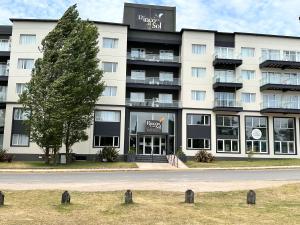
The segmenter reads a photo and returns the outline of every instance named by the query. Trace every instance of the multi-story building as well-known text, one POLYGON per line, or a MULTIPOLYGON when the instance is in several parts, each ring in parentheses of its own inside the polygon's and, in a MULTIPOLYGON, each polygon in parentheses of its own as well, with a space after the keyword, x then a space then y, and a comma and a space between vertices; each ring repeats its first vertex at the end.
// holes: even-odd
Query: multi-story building
MULTIPOLYGON (((227 33, 210 30, 186 29, 176 32, 175 7, 167 7, 130 4, 125 4, 123 23, 94 22, 99 30, 100 65, 104 72, 105 90, 97 103, 94 115, 94 122, 88 130, 89 140, 72 146, 73 151, 80 159, 94 157, 98 150, 106 146, 115 146, 123 156, 131 149, 135 150, 137 155, 161 155, 172 154, 180 147, 187 156, 193 156, 199 150, 205 149, 218 157, 247 157, 247 152, 251 151, 259 158, 300 158, 297 149, 300 144, 300 37, 244 33, 227 33)), ((31 19, 11 19, 13 27, 0 27, 0 53, 1 65, 0 69, 1 101, 6 100, 1 106, 1 124, 0 135, 4 133, 3 146, 18 159, 35 160, 43 151, 34 143, 30 142, 29 135, 22 123, 25 118, 22 112, 22 106, 17 103, 18 97, 31 77, 31 70, 36 59, 42 56, 39 47, 42 40, 56 24, 57 20, 31 19)))

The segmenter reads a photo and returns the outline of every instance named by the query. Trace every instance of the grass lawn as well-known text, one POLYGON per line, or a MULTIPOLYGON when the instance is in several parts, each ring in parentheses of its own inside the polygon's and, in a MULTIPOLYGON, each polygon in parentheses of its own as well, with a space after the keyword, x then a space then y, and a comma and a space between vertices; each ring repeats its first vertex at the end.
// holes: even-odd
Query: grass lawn
POLYGON ((284 224, 295 225, 300 224, 300 184, 294 184, 272 189, 263 189, 257 190, 257 204, 254 206, 250 206, 245 203, 246 191, 203 193, 197 193, 195 196, 195 204, 183 204, 184 194, 176 192, 133 191, 133 198, 135 203, 131 205, 123 205, 123 199, 124 192, 71 192, 71 205, 67 206, 60 205, 60 199, 62 191, 5 191, 5 206, 0 208, 0 225, 13 225, 17 224, 28 225, 40 224, 47 225, 57 224, 72 225, 76 224, 93 225, 97 224, 118 225, 147 225, 158 224, 183 225, 181 224, 194 225, 198 224, 213 225, 219 224, 238 225, 251 225, 255 224, 264 225, 280 225, 284 224))
POLYGON ((137 168, 137 167, 136 163, 120 162, 112 162, 114 163, 108 162, 88 162, 82 161, 74 162, 71 164, 67 165, 63 165, 51 166, 47 165, 43 162, 33 162, 15 161, 11 163, 3 162, 0 163, 0 169, 10 169, 8 168, 15 169, 19 169, 23 168, 30 169, 44 169, 48 168, 53 169, 76 169, 95 168, 93 169, 100 168, 106 168, 110 169, 115 168, 137 168))
POLYGON ((191 168, 203 168, 207 167, 211 168, 218 167, 224 168, 237 167, 253 167, 274 166, 300 166, 300 159, 277 159, 261 160, 257 160, 253 159, 250 161, 246 161, 248 160, 243 161, 239 161, 231 160, 233 161, 221 160, 217 160, 211 163, 201 163, 194 161, 187 161, 186 165, 191 168))

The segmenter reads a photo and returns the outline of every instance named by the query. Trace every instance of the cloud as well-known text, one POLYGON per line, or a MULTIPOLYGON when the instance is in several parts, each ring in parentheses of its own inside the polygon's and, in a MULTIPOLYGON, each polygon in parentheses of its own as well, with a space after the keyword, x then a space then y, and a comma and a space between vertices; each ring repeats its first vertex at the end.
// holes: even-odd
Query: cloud
MULTIPOLYGON (((300 4, 300 0, 288 0, 284 1, 280 0, 188 0, 129 0, 128 2, 132 2, 150 4, 156 4, 172 6, 176 6, 177 14, 177 31, 184 27, 187 28, 210 29, 214 30, 232 32, 236 31, 245 32, 264 33, 299 36, 300 32, 300 24, 298 20, 300 4)), ((31 18, 59 18, 70 5, 77 3, 80 14, 83 19, 117 22, 122 22, 124 0, 24 0, 0 0, 1 9, 0 20, 0 24, 10 24, 8 18, 12 17, 31 18)))

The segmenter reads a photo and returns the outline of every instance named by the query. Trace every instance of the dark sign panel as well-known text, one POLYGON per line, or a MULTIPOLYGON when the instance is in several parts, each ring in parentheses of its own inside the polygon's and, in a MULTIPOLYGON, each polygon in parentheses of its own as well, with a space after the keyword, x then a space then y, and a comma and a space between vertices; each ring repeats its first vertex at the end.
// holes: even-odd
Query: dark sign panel
POLYGON ((129 24, 131 28, 139 29, 154 30, 165 31, 169 31, 174 32, 176 29, 176 8, 174 7, 155 6, 151 5, 133 4, 129 3, 125 3, 124 8, 124 14, 123 21, 125 24, 129 24))
POLYGON ((162 130, 162 125, 160 121, 156 120, 146 120, 145 131, 145 132, 150 133, 160 133, 162 130))

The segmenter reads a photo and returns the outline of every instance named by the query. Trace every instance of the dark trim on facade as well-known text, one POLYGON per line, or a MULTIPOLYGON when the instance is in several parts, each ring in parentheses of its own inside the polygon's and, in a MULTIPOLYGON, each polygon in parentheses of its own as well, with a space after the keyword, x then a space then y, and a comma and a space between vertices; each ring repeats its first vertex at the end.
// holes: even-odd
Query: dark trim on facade
POLYGON ((260 91, 269 90, 280 90, 285 92, 286 91, 300 91, 300 85, 293 85, 279 84, 275 84, 267 83, 269 84, 265 84, 261 86, 260 87, 260 91))
POLYGON ((239 67, 242 63, 242 60, 240 59, 229 59, 215 58, 213 62, 213 65, 215 69, 231 69, 233 70, 237 68, 235 67, 239 67))
MULTIPOLYGON (((13 145, 12 142, 13 134, 23 134, 26 132, 22 133, 13 133, 13 128, 15 119, 14 121, 14 117, 15 111, 17 109, 24 109, 21 107, 14 107, 13 110, 12 118, 11 127, 10 145, 12 147, 29 147, 30 145, 30 129, 27 134, 28 136, 28 144, 26 145, 13 145)), ((25 120, 21 120, 19 121, 23 121, 25 120)))
POLYGON ((243 87, 243 83, 236 83, 220 82, 215 82, 213 85, 213 87, 214 91, 231 92, 235 92, 237 90, 241 89, 243 87))
POLYGON ((215 107, 211 110, 214 112, 223 112, 221 111, 226 112, 242 112, 243 110, 243 108, 241 107, 215 107))
POLYGON ((136 65, 151 66, 168 67, 174 67, 179 68, 181 67, 181 63, 175 62, 157 62, 153 61, 137 60, 133 60, 127 59, 127 64, 136 65))
POLYGON ((279 60, 266 60, 262 62, 259 65, 260 68, 279 68, 284 70, 285 69, 300 69, 300 62, 289 61, 279 60))
POLYGON ((146 84, 132 83, 128 82, 130 83, 126 83, 126 88, 131 88, 148 89, 165 90, 180 90, 181 88, 181 86, 179 85, 168 85, 160 84, 158 85, 146 84))
POLYGON ((290 114, 300 114, 300 109, 296 109, 280 108, 267 108, 263 109, 259 112, 264 113, 275 113, 290 114))

